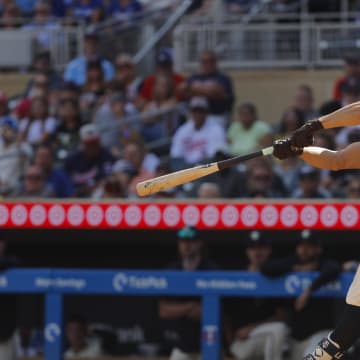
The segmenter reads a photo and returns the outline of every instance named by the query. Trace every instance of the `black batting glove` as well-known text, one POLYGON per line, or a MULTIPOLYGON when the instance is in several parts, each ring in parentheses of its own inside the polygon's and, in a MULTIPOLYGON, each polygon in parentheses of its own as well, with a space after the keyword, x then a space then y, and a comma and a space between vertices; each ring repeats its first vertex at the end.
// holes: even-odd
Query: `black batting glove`
POLYGON ((274 156, 279 159, 282 160, 300 155, 301 153, 302 155, 303 149, 301 148, 295 147, 291 144, 291 140, 289 139, 284 139, 280 140, 276 140, 273 145, 274 150, 273 151, 273 156, 274 156))
POLYGON ((294 133, 290 136, 290 140, 292 145, 298 148, 302 148, 304 147, 313 145, 314 141, 314 139, 313 134, 317 131, 324 128, 319 120, 310 120, 298 129, 294 131, 294 133))

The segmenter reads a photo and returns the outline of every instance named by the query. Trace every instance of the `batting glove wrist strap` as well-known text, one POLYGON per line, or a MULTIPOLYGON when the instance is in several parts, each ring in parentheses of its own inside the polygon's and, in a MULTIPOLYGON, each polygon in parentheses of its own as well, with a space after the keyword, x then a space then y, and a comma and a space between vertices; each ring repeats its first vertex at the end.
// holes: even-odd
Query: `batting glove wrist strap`
POLYGON ((307 122, 293 133, 290 138, 291 142, 292 145, 296 147, 300 148, 313 145, 314 141, 313 134, 317 131, 321 129, 323 129, 322 123, 317 119, 313 120, 311 120, 307 122))
POLYGON ((307 355, 304 359, 305 360, 333 360, 342 359, 344 355, 344 353, 340 351, 339 347, 334 344, 336 343, 332 342, 329 338, 324 338, 324 339, 320 341, 320 342, 312 354, 307 355))

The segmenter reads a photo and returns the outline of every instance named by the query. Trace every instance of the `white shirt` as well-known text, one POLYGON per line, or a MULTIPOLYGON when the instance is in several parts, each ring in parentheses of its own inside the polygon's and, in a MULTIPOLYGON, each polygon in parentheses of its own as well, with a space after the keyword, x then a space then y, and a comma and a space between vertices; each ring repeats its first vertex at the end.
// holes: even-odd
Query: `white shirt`
POLYGON ((178 129, 174 135, 171 148, 170 155, 174 158, 183 158, 187 164, 194 164, 213 157, 217 150, 226 148, 227 147, 225 131, 222 126, 213 121, 206 119, 204 125, 199 129, 195 128, 193 120, 190 119, 178 129))
POLYGON ((64 356, 66 358, 95 358, 103 355, 101 349, 100 341, 96 339, 92 339, 91 341, 89 340, 85 348, 78 352, 74 352, 70 347, 65 353, 64 356))
MULTIPOLYGON (((27 136, 25 141, 32 144, 38 142, 45 133, 50 134, 55 132, 57 125, 57 120, 52 117, 48 117, 45 121, 37 119, 32 120, 28 128, 27 136)), ((28 126, 29 120, 28 118, 25 118, 20 121, 19 128, 20 132, 24 132, 28 126)))

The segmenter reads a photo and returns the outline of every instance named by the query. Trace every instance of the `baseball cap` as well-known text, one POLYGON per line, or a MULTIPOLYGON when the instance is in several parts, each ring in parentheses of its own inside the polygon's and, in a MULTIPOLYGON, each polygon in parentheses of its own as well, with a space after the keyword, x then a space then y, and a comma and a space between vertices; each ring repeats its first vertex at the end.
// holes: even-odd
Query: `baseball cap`
POLYGON ((185 226, 177 232, 177 236, 179 240, 199 240, 199 236, 198 232, 196 228, 192 226, 185 226))
POLYGON ((95 125, 93 124, 85 124, 87 125, 83 125, 80 129, 80 138, 82 142, 90 141, 94 140, 99 139, 99 133, 95 125))
POLYGON ((264 236, 264 234, 258 231, 255 230, 250 232, 249 237, 246 244, 246 247, 268 246, 272 245, 271 244, 270 240, 264 236))
POLYGON ((206 111, 209 107, 208 100, 204 97, 200 96, 196 96, 196 97, 191 98, 190 103, 189 105, 191 109, 197 108, 206 109, 206 111))
POLYGON ((16 131, 18 130, 18 123, 15 118, 14 118, 10 116, 4 116, 0 121, 0 126, 7 126, 13 130, 16 131))
POLYGON ((156 60, 157 64, 160 65, 171 65, 173 64, 173 60, 172 55, 169 49, 161 49, 157 55, 156 60))

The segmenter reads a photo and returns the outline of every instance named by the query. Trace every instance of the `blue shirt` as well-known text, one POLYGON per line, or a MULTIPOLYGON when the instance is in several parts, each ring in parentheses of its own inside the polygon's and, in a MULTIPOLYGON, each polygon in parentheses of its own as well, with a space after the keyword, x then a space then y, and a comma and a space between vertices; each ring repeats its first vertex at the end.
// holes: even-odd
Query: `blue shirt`
POLYGON ((48 176, 47 183, 51 185, 55 193, 55 196, 59 198, 69 197, 73 195, 74 191, 72 183, 70 177, 63 170, 59 169, 53 169, 52 173, 48 176))
MULTIPOLYGON (((76 58, 69 63, 66 67, 64 74, 64 80, 72 82, 79 86, 83 86, 86 83, 87 61, 84 56, 76 58)), ((115 71, 112 63, 105 59, 102 59, 101 63, 105 78, 106 81, 109 81, 113 79, 115 71)))
POLYGON ((95 9, 103 7, 100 1, 96 0, 91 0, 89 4, 83 4, 79 1, 75 1, 72 5, 73 11, 73 16, 77 18, 81 18, 85 19, 89 18, 95 9))
POLYGON ((16 3, 19 7, 21 11, 22 12, 28 14, 33 13, 35 5, 38 0, 16 0, 16 3))

